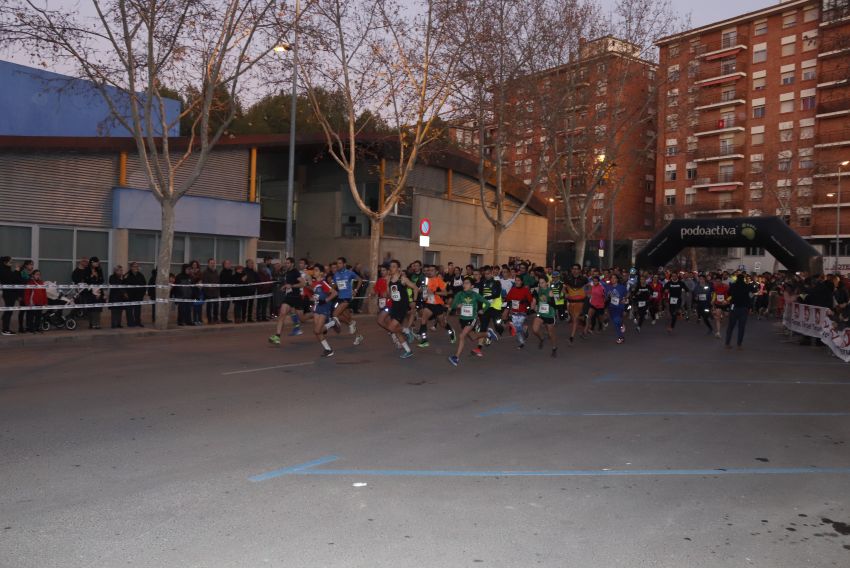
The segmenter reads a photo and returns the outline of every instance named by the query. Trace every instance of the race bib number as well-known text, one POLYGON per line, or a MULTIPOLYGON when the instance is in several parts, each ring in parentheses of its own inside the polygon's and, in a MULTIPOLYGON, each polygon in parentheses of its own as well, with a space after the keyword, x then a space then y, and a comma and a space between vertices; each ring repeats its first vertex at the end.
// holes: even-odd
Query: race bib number
POLYGON ((717 300, 718 302, 722 302, 725 301, 725 295, 720 294, 720 295, 717 296, 717 300))
POLYGON ((541 315, 545 315, 550 313, 550 307, 548 303, 541 303, 538 308, 540 308, 538 310, 541 315))
POLYGON ((520 301, 516 300, 512 300, 511 302, 511 306, 513 310, 519 310, 520 308, 520 301))
POLYGON ((347 289, 348 283, 346 280, 341 280, 337 282, 338 290, 342 291, 347 289))
POLYGON ((699 301, 706 301, 707 297, 707 295, 705 294, 700 294, 698 297, 699 301))
POLYGON ((453 283, 454 286, 457 287, 462 287, 463 283, 462 279, 455 279, 453 283))
POLYGON ((391 289, 391 296, 392 300, 397 302, 401 300, 401 295, 399 291, 397 286, 393 286, 391 289))
POLYGON ((473 317, 474 313, 474 309, 472 305, 468 304, 463 304, 461 307, 461 312, 460 312, 462 317, 469 318, 473 317))
POLYGON ((379 298, 378 301, 378 307, 382 309, 386 307, 387 300, 385 299, 387 298, 379 298))
POLYGON ((318 303, 320 298, 318 294, 313 294, 312 299, 312 300, 314 303, 318 303))
POLYGON ((611 305, 616 306, 618 306, 620 303, 620 298, 617 296, 612 296, 610 300, 611 305))
POLYGON ((678 304, 679 298, 673 297, 670 298, 670 303, 671 305, 675 305, 678 304))
POLYGON ((638 303, 638 307, 641 308, 642 308, 646 306, 646 301, 639 301, 638 303))
POLYGON ((652 293, 652 298, 655 299, 659 297, 659 293, 657 291, 652 293))

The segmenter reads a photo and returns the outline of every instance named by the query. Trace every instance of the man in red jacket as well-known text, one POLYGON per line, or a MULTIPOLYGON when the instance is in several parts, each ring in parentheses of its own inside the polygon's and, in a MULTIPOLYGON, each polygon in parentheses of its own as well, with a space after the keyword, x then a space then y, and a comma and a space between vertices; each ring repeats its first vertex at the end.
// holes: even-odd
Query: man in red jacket
MULTIPOLYGON (((48 303, 46 289, 42 288, 27 288, 24 292, 24 306, 46 306, 48 303)), ((41 323, 42 325, 43 310, 39 309, 35 309, 26 311, 26 330, 31 333, 42 333, 41 323)), ((41 278, 41 274, 39 270, 34 270, 29 281, 26 283, 30 286, 44 286, 44 283, 41 278)))

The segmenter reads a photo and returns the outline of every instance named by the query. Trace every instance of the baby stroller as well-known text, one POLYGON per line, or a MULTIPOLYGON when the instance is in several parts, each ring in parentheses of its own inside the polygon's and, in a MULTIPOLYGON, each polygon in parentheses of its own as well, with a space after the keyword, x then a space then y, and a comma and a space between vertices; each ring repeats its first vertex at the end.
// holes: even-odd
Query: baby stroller
POLYGON ((46 293, 48 300, 49 309, 45 310, 42 320, 41 326, 43 331, 49 331, 52 327, 57 329, 62 328, 69 330, 73 330, 77 327, 77 323, 73 315, 74 309, 75 299, 79 292, 78 290, 71 290, 63 292, 59 290, 55 283, 47 282, 46 293))

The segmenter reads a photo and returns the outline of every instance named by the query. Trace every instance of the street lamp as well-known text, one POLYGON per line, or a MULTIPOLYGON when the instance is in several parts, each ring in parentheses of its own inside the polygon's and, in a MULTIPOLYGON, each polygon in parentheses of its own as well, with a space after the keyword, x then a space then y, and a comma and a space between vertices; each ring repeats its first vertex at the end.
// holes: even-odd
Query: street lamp
POLYGON ((293 60, 291 90, 290 127, 289 144, 289 154, 287 196, 287 210, 285 240, 285 258, 293 256, 293 225, 294 191, 295 153, 296 118, 297 107, 296 103, 298 54, 297 48, 298 40, 298 22, 300 7, 300 1, 296 0, 295 9, 294 39, 292 43, 281 43, 273 48, 275 52, 280 53, 292 51, 293 60))
POLYGON ((839 273, 840 238, 841 203, 841 184, 842 168, 846 167, 850 164, 850 160, 846 160, 838 164, 838 183, 837 194, 827 193, 828 197, 836 196, 836 236, 835 243, 836 247, 835 256, 835 263, 834 267, 835 273, 839 273))

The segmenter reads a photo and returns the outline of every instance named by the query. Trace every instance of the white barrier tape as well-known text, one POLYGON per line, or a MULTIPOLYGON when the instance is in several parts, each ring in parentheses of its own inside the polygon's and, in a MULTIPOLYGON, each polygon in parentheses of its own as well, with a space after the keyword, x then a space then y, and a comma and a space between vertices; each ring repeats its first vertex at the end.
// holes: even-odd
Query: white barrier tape
POLYGON ((0 285, 0 290, 52 289, 69 290, 116 289, 147 288, 166 288, 185 287, 208 288, 227 288, 253 286, 277 286, 282 288, 284 283, 277 281, 260 282, 231 284, 196 283, 192 284, 167 284, 163 285, 153 284, 140 285, 120 284, 63 284, 47 283, 39 285, 19 284, 14 284, 0 285))

